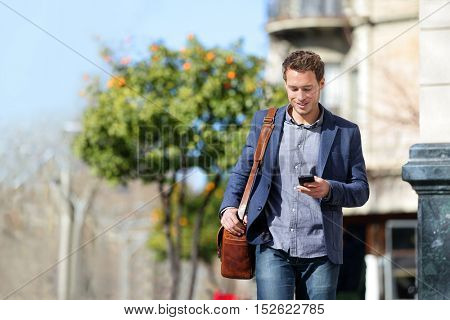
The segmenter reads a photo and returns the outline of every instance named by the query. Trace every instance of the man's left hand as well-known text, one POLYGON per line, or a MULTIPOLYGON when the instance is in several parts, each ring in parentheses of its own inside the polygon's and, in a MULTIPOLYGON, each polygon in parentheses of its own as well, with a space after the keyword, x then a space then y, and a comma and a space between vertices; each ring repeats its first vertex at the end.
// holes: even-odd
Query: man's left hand
POLYGON ((301 185, 296 186, 296 190, 317 199, 323 198, 327 196, 329 192, 330 188, 330 186, 327 180, 320 178, 321 177, 314 176, 315 182, 308 182, 303 185, 305 186, 299 186, 301 185))

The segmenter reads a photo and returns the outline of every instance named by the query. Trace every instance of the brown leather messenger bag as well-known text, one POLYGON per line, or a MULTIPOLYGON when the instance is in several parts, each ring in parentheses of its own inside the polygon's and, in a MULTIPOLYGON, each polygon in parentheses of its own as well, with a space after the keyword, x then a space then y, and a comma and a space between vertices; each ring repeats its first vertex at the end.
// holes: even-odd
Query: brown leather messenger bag
MULTIPOLYGON (((222 226, 219 230, 217 237, 218 256, 221 261, 221 273, 223 277, 233 279, 252 279, 255 271, 255 263, 254 248, 248 244, 246 234, 239 236, 233 235, 222 226)), ((254 153, 253 164, 250 173, 238 210, 238 217, 241 222, 246 214, 247 206, 256 175, 261 165, 267 145, 274 127, 274 120, 277 109, 274 107, 270 107, 264 120, 258 140, 258 144, 254 153)))

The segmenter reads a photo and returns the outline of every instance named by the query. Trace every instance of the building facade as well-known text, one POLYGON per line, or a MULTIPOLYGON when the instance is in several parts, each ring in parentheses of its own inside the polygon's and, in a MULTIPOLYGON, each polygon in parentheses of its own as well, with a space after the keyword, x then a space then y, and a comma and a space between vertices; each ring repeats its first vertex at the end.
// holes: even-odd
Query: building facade
POLYGON ((416 241, 417 195, 408 183, 401 180, 401 166, 407 162, 410 146, 419 140, 419 31, 418 24, 419 0, 270 0, 268 4, 268 19, 266 28, 270 41, 266 77, 268 81, 274 83, 282 81, 281 66, 284 58, 291 52, 297 49, 311 50, 319 54, 325 63, 325 86, 320 101, 333 112, 358 124, 361 130, 364 152, 371 191, 370 199, 362 208, 344 209, 344 266, 341 273, 339 292, 343 298, 388 299, 417 297, 415 280, 416 266, 415 252, 416 241))

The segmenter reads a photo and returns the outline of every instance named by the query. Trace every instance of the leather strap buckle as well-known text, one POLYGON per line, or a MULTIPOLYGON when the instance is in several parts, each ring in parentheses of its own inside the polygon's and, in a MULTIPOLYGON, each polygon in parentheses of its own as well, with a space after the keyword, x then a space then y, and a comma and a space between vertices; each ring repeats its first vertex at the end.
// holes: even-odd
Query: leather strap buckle
POLYGON ((274 118, 268 117, 264 117, 264 119, 263 123, 265 124, 269 124, 273 123, 274 118))

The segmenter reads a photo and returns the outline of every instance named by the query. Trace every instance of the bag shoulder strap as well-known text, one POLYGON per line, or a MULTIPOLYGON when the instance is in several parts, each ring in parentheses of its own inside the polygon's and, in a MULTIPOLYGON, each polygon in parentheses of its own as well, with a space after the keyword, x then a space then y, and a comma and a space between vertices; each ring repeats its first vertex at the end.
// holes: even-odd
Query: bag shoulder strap
POLYGON ((267 145, 274 127, 274 120, 277 109, 276 107, 270 107, 264 119, 260 134, 258 140, 257 146, 254 155, 253 164, 250 173, 238 210, 238 218, 242 221, 245 214, 251 190, 252 189, 257 172, 262 162, 267 145))

